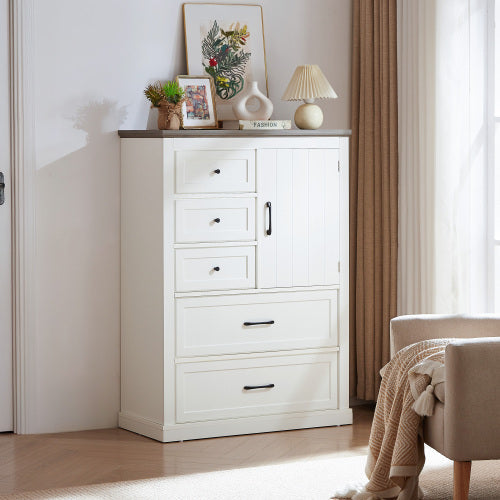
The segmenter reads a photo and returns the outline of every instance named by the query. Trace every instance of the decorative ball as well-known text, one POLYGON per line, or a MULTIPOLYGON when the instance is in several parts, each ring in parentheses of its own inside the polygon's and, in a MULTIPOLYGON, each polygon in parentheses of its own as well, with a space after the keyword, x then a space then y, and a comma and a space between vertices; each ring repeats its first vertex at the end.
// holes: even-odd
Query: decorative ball
POLYGON ((314 104, 305 103, 298 107, 295 113, 294 119, 297 127, 301 129, 312 129, 310 130, 318 129, 322 125, 323 121, 323 114, 321 109, 318 105, 314 104))

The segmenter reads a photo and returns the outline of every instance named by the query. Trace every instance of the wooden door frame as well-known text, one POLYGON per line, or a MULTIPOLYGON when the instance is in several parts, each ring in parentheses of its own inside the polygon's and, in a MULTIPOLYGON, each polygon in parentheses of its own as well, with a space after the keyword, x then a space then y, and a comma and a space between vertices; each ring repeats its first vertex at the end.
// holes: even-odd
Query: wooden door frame
POLYGON ((35 206, 34 192, 35 164, 34 63, 34 44, 33 40, 34 0, 9 0, 10 80, 11 167, 12 197, 12 312, 13 337, 14 432, 21 434, 30 433, 29 415, 33 415, 32 408, 34 401, 33 381, 35 326, 35 206))

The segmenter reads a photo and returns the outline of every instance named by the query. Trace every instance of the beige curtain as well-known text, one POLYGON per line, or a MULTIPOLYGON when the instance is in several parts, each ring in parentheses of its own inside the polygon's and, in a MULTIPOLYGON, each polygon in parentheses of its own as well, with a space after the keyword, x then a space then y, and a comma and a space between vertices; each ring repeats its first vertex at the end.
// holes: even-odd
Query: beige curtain
POLYGON ((350 330, 351 337, 350 354, 351 396, 367 400, 376 400, 380 382, 379 370, 389 359, 389 322, 396 314, 398 234, 398 132, 397 71, 397 21, 396 0, 353 0, 352 91, 352 125, 350 191, 350 330))

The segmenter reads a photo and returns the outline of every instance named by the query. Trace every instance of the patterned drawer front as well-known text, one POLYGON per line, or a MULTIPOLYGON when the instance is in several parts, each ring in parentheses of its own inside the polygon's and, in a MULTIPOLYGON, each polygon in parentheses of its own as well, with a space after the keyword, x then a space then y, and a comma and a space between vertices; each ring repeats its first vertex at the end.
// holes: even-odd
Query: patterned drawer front
POLYGON ((255 239, 255 198, 210 198, 208 199, 184 199, 176 201, 176 242, 182 242, 186 243, 195 242, 251 241, 255 239))
POLYGON ((181 363, 176 366, 177 376, 177 422, 184 422, 305 411, 337 408, 337 352, 222 361, 211 361, 192 363, 181 363))
POLYGON ((193 356, 255 352, 326 347, 338 345, 337 302, 337 290, 253 294, 201 297, 189 297, 176 299, 176 343, 178 356, 193 356))
POLYGON ((176 164, 175 169, 177 193, 219 193, 230 192, 234 193, 247 192, 255 192, 255 150, 221 150, 219 151, 176 151, 176 164))
POLYGON ((255 288, 255 247, 251 246, 237 247, 203 248, 176 249, 176 291, 194 291, 255 288))

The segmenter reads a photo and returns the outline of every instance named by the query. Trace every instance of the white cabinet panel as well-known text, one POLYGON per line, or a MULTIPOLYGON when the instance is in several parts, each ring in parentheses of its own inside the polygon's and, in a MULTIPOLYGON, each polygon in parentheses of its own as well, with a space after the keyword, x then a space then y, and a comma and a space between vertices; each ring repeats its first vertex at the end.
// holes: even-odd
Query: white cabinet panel
POLYGON ((176 336, 177 356, 192 356, 256 352, 297 349, 330 347, 338 345, 337 289, 320 291, 248 294, 226 296, 176 298, 176 336))
POLYGON ((219 151, 176 151, 175 160, 176 193, 216 193, 231 192, 235 193, 255 191, 255 150, 221 150, 219 151))
POLYGON ((243 360, 213 361, 194 363, 182 363, 177 365, 177 422, 184 422, 280 413, 337 408, 337 352, 317 354, 259 358, 243 360))
POLYGON ((176 249, 176 290, 181 291, 224 290, 224 289, 251 288, 255 287, 255 247, 238 247, 202 248, 176 249))
MULTIPOLYGON (((277 149, 265 149, 257 151, 258 188, 258 192, 256 212, 257 216, 257 239, 258 243, 257 264, 257 288, 275 288, 277 281, 278 264, 286 270, 280 281, 283 287, 291 287, 291 280, 285 281, 285 277, 291 276, 291 261, 286 261, 288 253, 281 252, 280 263, 277 262, 278 237, 276 239, 277 215, 276 209, 277 161, 277 149), (267 234, 271 228, 271 235, 267 234), (266 206, 270 203, 270 207, 266 206)), ((282 244, 287 236, 289 245, 291 245, 291 230, 284 230, 279 240, 282 244)), ((287 212, 281 211, 279 216, 284 219, 287 212)), ((289 181, 289 176, 282 179, 285 184, 289 181)), ((284 189, 284 192, 289 192, 289 189, 284 189)))
POLYGON ((250 241, 255 239, 255 198, 209 198, 207 199, 184 199, 176 200, 176 242, 180 243, 203 242, 243 241, 250 241))
POLYGON ((258 286, 262 288, 331 285, 339 283, 339 193, 338 150, 312 149, 306 150, 281 149, 258 151, 257 162, 259 184, 257 206, 259 251, 258 256, 258 286), (268 203, 271 203, 271 221, 269 219, 268 203), (271 222, 271 235, 267 232, 271 222))
MULTIPOLYGON (((277 210, 278 207, 291 207, 293 204, 293 181, 292 176, 288 174, 293 161, 292 150, 279 150, 276 154, 276 175, 271 174, 270 186, 275 190, 279 179, 280 189, 276 191, 276 202, 274 205, 274 210, 275 221, 274 227, 276 236, 279 227, 279 238, 274 237, 276 254, 274 257, 276 264, 276 282, 280 282, 283 287, 294 287, 292 278, 293 274, 293 263, 290 251, 293 245, 293 222, 294 214, 292 210, 277 210), (273 186, 273 179, 275 183, 273 186)), ((274 248, 272 233, 269 238, 265 238, 267 244, 272 248, 274 248)))

